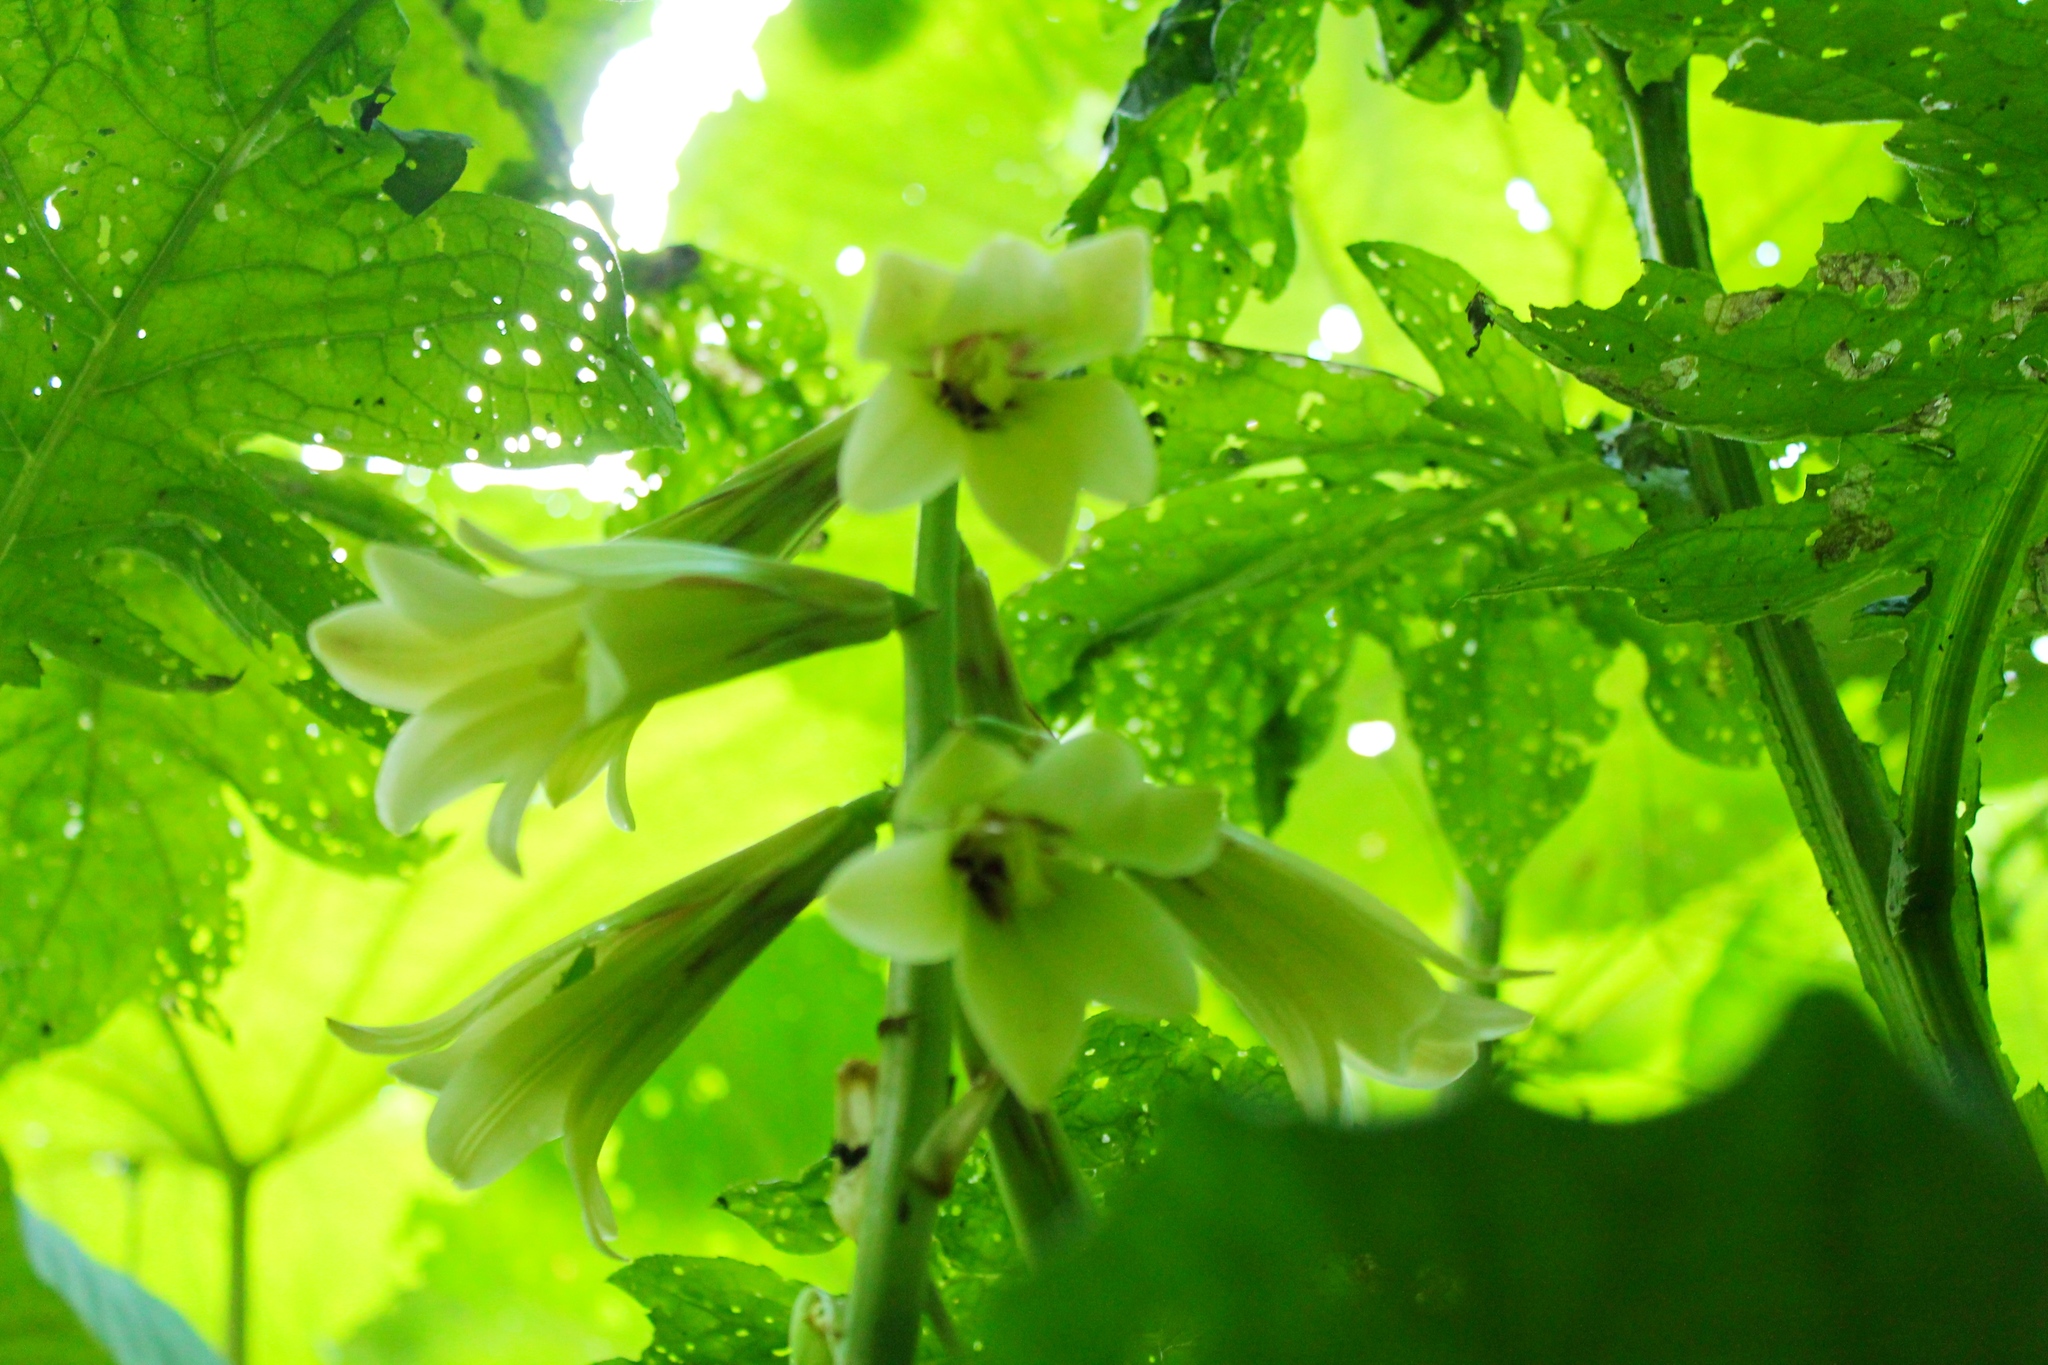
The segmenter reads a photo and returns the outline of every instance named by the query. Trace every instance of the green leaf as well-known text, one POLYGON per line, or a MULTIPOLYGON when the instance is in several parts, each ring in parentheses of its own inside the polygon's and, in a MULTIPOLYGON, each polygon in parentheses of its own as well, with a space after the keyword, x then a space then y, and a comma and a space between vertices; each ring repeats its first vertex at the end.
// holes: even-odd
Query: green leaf
POLYGON ((1550 569, 1504 586, 1498 591, 1563 588, 1611 589, 1629 594, 1640 613, 1654 621, 1736 624, 1768 615, 1803 616, 1819 605, 1892 575, 1925 567, 1937 554, 1944 526, 1964 536, 1973 528, 1943 510, 1944 489, 1956 480, 1958 461, 1899 441, 1865 440, 1841 442, 1842 464, 1829 474, 1809 479, 1802 499, 1735 511, 1711 521, 1674 530, 1653 530, 1627 549, 1550 569))
POLYGON ((247 856, 208 753, 181 734, 168 699, 52 664, 39 689, 0 691, 0 809, 8 813, 1 836, 10 858, 9 874, 0 884, 0 1065, 85 1038, 112 1006, 152 985, 171 986, 196 999, 217 980, 234 947, 239 925, 228 887, 246 870, 247 856))
POLYGON ((794 1179, 757 1181, 732 1187, 718 1197, 715 1206, 740 1218, 778 1250, 794 1255, 813 1255, 829 1251, 844 1239, 833 1219, 827 1201, 833 1181, 834 1162, 828 1158, 816 1162, 794 1179))
POLYGON ((2048 161, 2036 132, 2048 115, 2048 20, 2019 4, 1958 5, 1946 0, 1845 0, 1842 4, 1776 6, 1753 0, 1581 0, 1558 11, 1557 19, 1588 25, 1622 49, 1673 45, 1731 57, 1732 73, 1715 93, 1741 107, 1814 122, 1903 121, 1887 148, 1913 171, 1928 209, 1941 218, 1971 217, 1984 228, 2033 216, 2048 197, 2048 161))
POLYGON ((1128 224, 1144 226, 1154 237, 1154 285, 1173 299, 1171 330, 1189 337, 1219 339, 1255 289, 1266 299, 1277 298, 1293 272, 1296 254, 1289 166, 1305 137, 1307 122, 1299 88, 1315 62, 1320 0, 1282 5, 1263 0, 1177 0, 1156 22, 1147 38, 1145 62, 1132 74, 1106 132, 1107 154, 1095 177, 1067 209, 1066 226, 1080 237, 1128 224))
POLYGON ((632 322, 633 336, 674 394, 687 439, 686 448, 646 450, 637 457, 655 491, 607 521, 612 528, 643 525, 700 497, 733 472, 806 433, 847 400, 839 371, 827 354, 831 338, 824 314, 810 290, 772 273, 758 270, 691 246, 675 246, 659 254, 626 257, 624 277, 637 302, 632 322))
POLYGON ((1906 1075, 1853 1005, 1825 995, 1800 1004, 1766 1058, 1731 1092, 1688 1111, 1638 1125, 1591 1125, 1490 1097, 1426 1122, 1361 1131, 1251 1126, 1215 1119, 1190 1124, 1128 1193, 1093 1244, 1006 1300, 990 1338, 990 1360, 1074 1365, 1129 1360, 1172 1340, 1189 1361, 1350 1361, 1364 1339, 1384 1362, 1599 1359, 1704 1362, 1767 1355, 1774 1362, 2025 1359, 2048 1304, 2048 1275, 2026 1251, 2048 1233, 2048 1212, 2035 1177, 2007 1165, 1906 1075))
POLYGON ((397 139, 405 157, 382 185, 384 192, 408 213, 418 217, 453 188, 466 169, 469 150, 475 145, 473 139, 461 134, 427 130, 403 130, 379 122, 375 125, 397 139))
POLYGON ((1613 713, 1595 699, 1593 687, 1612 654, 1576 620, 1540 599, 1525 604, 1483 599, 1458 603, 1424 644, 1394 649, 1407 683, 1407 709, 1441 827, 1482 905, 1497 913, 1505 905, 1509 883, 1538 843, 1577 806, 1591 778, 1593 757, 1615 723, 1613 713))
POLYGON ((0 1159, 0 1340, 7 1341, 10 1361, 23 1365, 113 1365, 112 1359, 84 1328, 64 1299, 41 1280, 31 1262, 31 1251, 13 1214, 20 1207, 14 1199, 11 1179, 4 1159, 0 1159))
POLYGON ((505 200, 455 193, 412 220, 380 189, 405 154, 391 133, 324 121, 320 110, 389 74, 405 24, 387 0, 328 0, 284 10, 251 0, 214 8, 194 23, 166 0, 140 8, 134 54, 101 41, 82 10, 32 26, 25 10, 13 22, 25 36, 0 62, 7 133, 0 138, 17 304, 0 355, 14 377, 5 406, 12 456, 0 455, 0 592, 11 677, 27 678, 29 643, 133 683, 173 688, 214 685, 174 657, 152 658, 147 632, 94 582, 108 552, 131 548, 163 560, 253 641, 288 632, 362 592, 314 533, 223 462, 228 448, 257 433, 407 460, 552 461, 667 440, 677 431, 667 395, 628 341, 616 273, 605 247, 562 218, 505 200), (81 645, 96 638, 118 644, 103 666, 81 645), (238 59, 222 67, 211 56, 225 45, 238 59))
POLYGON ((388 493, 389 481, 346 468, 316 472, 304 464, 295 448, 278 441, 281 450, 270 449, 268 443, 244 445, 245 467, 281 504, 309 520, 352 555, 369 542, 378 541, 432 552, 456 567, 481 576, 486 567, 473 557, 431 516, 388 493))
MULTIPOLYGON (((54 1289, 119 1365, 221 1365, 220 1359, 179 1313, 126 1275, 90 1257, 72 1238, 24 1205, 19 1205, 21 1240, 35 1275, 54 1289)), ((4 1214, 5 1195, 4 1164, 0 1164, 0 1214, 4 1214)))
POLYGON ((606 61, 618 47, 645 35, 655 6, 590 0, 433 0, 408 11, 415 28, 390 82, 396 91, 389 104, 398 117, 416 125, 459 129, 477 139, 464 178, 469 186, 538 203, 589 197, 572 182, 571 165, 580 120, 606 61))
POLYGON ((1898 208, 1871 200, 1847 223, 1830 226, 1815 268, 1793 288, 1726 293, 1708 276, 1649 263, 1640 281, 1613 308, 1536 308, 1527 323, 1495 304, 1491 320, 1545 359, 1639 411, 1673 423, 1759 441, 1887 431, 1939 440, 1953 408, 1976 394, 2047 394, 2048 344, 2037 317, 2048 312, 2048 234, 2030 224, 1989 235, 1935 225, 1898 208))
POLYGON ((640 1365, 679 1365, 683 1362, 716 1362, 720 1365, 778 1365, 786 1359, 790 1313, 801 1287, 760 1266, 729 1259, 658 1255, 639 1258, 610 1278, 647 1308, 654 1325, 654 1341, 638 1359, 640 1365))
MULTIPOLYGON (((1160 495, 1165 496, 1278 461, 1296 459, 1341 469, 1348 455, 1377 461, 1404 435, 1417 446, 1429 443, 1425 424, 1418 421, 1433 396, 1427 390, 1386 373, 1202 342, 1165 340, 1148 343, 1135 356, 1115 362, 1116 375, 1138 399, 1157 442, 1160 495)), ((1455 450, 1416 455, 1412 466, 1419 470, 1429 458, 1462 456, 1455 450)))
POLYGON ((1522 19, 1541 11, 1542 6, 1499 0, 1466 3, 1462 0, 1372 0, 1371 7, 1378 21, 1384 76, 1413 96, 1435 102, 1452 102, 1466 93, 1475 74, 1484 75, 1495 107, 1506 111, 1517 88, 1527 56, 1522 19))

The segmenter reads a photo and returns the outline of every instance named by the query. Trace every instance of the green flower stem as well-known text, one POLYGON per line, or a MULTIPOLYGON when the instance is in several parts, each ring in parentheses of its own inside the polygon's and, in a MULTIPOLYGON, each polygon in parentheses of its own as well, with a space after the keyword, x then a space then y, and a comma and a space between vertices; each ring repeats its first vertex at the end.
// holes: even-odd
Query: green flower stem
MULTIPOLYGON (((875 1131, 844 1354, 845 1365, 910 1365, 916 1354, 926 1296, 929 1249, 938 1199, 911 1177, 912 1159, 928 1131, 948 1105, 954 1001, 950 964, 915 966, 898 962, 892 966, 880 1039, 880 1070, 875 1131)), ((917 536, 916 595, 934 611, 903 629, 906 663, 906 770, 914 767, 941 739, 955 720, 959 543, 956 528, 957 488, 949 488, 924 506, 917 536)))
MULTIPOLYGON (((1766 617, 1735 628, 1763 703, 1773 754, 1863 976, 1902 1056, 1923 1075, 1985 1118, 2003 1138, 2025 1141, 1978 987, 1964 976, 1948 924, 1895 935, 1887 908, 1898 831, 1887 810, 1880 774, 1847 719, 1816 642, 1805 622, 1766 617)), ((1714 273, 1706 220, 1692 184, 1685 71, 1635 92, 1624 76, 1619 82, 1628 109, 1641 171, 1632 193, 1644 257, 1682 268, 1714 273)), ((1710 516, 1763 504, 1763 493, 1747 449, 1735 442, 1687 431, 1684 437, 1697 496, 1710 516)), ((1960 765, 1960 738, 1942 754, 1919 755, 1922 766, 1949 764, 1946 779, 1925 778, 1929 796, 1940 786, 1951 793, 1948 833, 1942 839, 1953 857, 1953 801, 1960 765)), ((1974 681, 1982 655, 1982 642, 1957 668, 1974 681)), ((1623 56, 1610 52, 1608 57, 1620 70, 1623 56)))
POLYGON ((249 1216, 254 1180, 263 1163, 241 1160, 234 1151, 216 1107, 169 1009, 162 1009, 157 1016, 205 1124, 214 1149, 211 1162, 226 1182, 229 1200, 229 1269, 222 1351, 227 1365, 243 1365, 247 1358, 247 1333, 249 1318, 249 1216))
MULTIPOLYGON (((1076 1169, 1064 1133, 1053 1113, 1028 1110, 1015 1096, 1007 1093, 987 1127, 998 1186, 1028 1264, 1036 1267, 1087 1232, 1095 1222, 1094 1204, 1076 1169)), ((989 1067, 985 1052, 963 1020, 959 1029, 962 1054, 970 1073, 977 1074, 989 1067)))
MULTIPOLYGON (((1892 879, 1889 910, 1896 937, 1911 959, 1931 967, 1914 977, 1924 996, 1922 1006, 1956 1036, 1980 1039, 1978 1049, 1955 1055, 1951 1065, 1977 1068, 1966 1091, 2010 1097, 2010 1083, 2000 1063, 1995 1026, 1982 985, 1981 934, 1972 903, 1968 924, 1957 921, 1957 889, 1970 873, 1961 820, 1964 773, 1981 714, 1978 702, 1988 688, 2001 685, 1999 631, 2048 483, 2048 424, 2036 431, 2004 480, 1988 532, 1971 547, 1970 557, 1927 605, 1934 618, 1922 624, 1924 657, 1915 681, 1907 763, 1901 796, 1903 876, 1892 879)), ((2014 1110, 2008 1135, 2026 1141, 2014 1110)), ((1999 1116, 2012 1107, 2008 1103, 1990 1112, 1999 1116)))

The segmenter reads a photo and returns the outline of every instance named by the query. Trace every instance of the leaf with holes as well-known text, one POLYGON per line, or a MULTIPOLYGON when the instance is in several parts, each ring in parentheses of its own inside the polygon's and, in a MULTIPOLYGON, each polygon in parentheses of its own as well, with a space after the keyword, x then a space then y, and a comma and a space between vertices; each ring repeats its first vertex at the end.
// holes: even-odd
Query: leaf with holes
POLYGON ((690 503, 731 473, 806 433, 846 400, 838 369, 827 354, 831 336, 823 312, 807 287, 691 246, 676 246, 658 254, 625 258, 625 279, 636 300, 632 333, 674 394, 688 441, 685 449, 650 449, 636 457, 655 487, 632 508, 616 513, 607 523, 612 529, 642 525, 690 503))
POLYGON ((1939 442, 1954 406, 1979 395, 2048 393, 2048 230, 2029 223, 1988 235, 1930 223, 1902 209, 1871 200, 1848 222, 1830 226, 1814 269, 1794 287, 1726 293, 1711 276, 1652 264, 1614 308, 1536 308, 1527 322, 1489 303, 1487 317, 1539 355, 1638 410, 1669 422, 1753 440, 1891 432, 1939 442))
POLYGON ((655 1338, 639 1358, 638 1365, 678 1365, 682 1362, 705 1362, 717 1365, 780 1365, 787 1358, 790 1312, 802 1287, 763 1267, 730 1259, 659 1255, 640 1258, 611 1276, 611 1281, 648 1309, 655 1338))
MULTIPOLYGON (((676 437, 667 393, 631 348, 610 253, 567 220, 505 199, 450 193, 414 219, 382 190, 406 153, 388 131, 362 129, 346 111, 347 97, 384 79, 404 42, 405 23, 389 0, 326 0, 289 7, 239 0, 191 16, 169 0, 149 0, 115 13, 17 0, 2 10, 0 193, 9 207, 0 241, 10 309, 0 330, 0 487, 0 678, 32 683, 45 653, 144 687, 195 689, 220 684, 170 648, 97 579, 106 554, 132 549, 162 560, 252 642, 301 631, 307 621, 364 591, 329 555, 326 542, 232 463, 233 447, 260 434, 426 464, 471 457, 509 463, 560 461, 676 437)), ((305 692, 334 719, 363 721, 325 688, 305 692)))
POLYGON ((2038 131, 2048 117, 2048 18, 2019 3, 1960 4, 1955 0, 1843 0, 1839 3, 1773 5, 1763 0, 1580 0, 1556 13, 1557 20, 1588 26, 1624 50, 1654 47, 1681 61, 1688 47, 1731 58, 1731 72, 1715 94, 1744 108, 1821 123, 1902 121, 1887 148, 1913 171, 1928 209, 1944 219, 1972 216, 1981 227, 2033 217, 2048 200, 2048 163, 2038 131))

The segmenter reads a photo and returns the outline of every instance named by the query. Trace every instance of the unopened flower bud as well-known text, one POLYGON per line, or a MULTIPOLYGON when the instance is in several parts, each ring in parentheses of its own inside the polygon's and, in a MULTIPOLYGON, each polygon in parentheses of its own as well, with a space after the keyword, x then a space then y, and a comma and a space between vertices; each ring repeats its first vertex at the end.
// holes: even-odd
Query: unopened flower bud
POLYGON ((867 1184, 868 1162, 876 1121, 878 1070, 873 1063, 858 1058, 844 1063, 837 1073, 833 1155, 834 1174, 828 1202, 834 1221, 849 1239, 857 1238, 867 1184))
POLYGON ((815 1286, 806 1286, 796 1298, 790 1317, 788 1359, 790 1365, 835 1365, 843 1332, 843 1306, 840 1300, 815 1286))

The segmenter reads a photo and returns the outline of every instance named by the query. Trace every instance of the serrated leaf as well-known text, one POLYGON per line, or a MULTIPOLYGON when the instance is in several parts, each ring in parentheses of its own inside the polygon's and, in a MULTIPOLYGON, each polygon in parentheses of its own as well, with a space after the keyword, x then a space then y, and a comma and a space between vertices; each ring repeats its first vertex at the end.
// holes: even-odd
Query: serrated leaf
POLYGON ((1627 593, 1642 614, 1655 622, 1737 624, 1769 615, 1800 617, 1822 603, 1864 587, 1882 576, 1925 566, 1937 556, 1942 532, 1944 488, 1953 481, 1959 462, 1904 443, 1866 440, 1842 443, 1844 463, 1827 477, 1810 480, 1806 497, 1727 513, 1712 521, 1673 530, 1653 530, 1627 549, 1553 568, 1503 586, 1495 591, 1571 588, 1607 589, 1627 593))
POLYGON ((1871 200, 1849 222, 1830 226, 1817 266, 1793 288, 1726 293, 1710 276, 1652 264, 1614 308, 1535 309, 1527 323, 1495 305, 1491 319, 1537 354, 1632 407, 1666 421, 1755 440, 1887 431, 1938 440, 1954 406, 1976 394, 2048 394, 2048 329, 2037 320, 2048 308, 2048 232, 2028 224, 1988 235, 1934 225, 1892 206, 1871 200))
MULTIPOLYGON (((53 623, 35 604, 78 596, 108 550, 131 547, 162 558, 231 622, 262 641, 360 594, 314 534, 222 462, 228 447, 257 433, 430 464, 458 458, 465 447, 507 463, 584 455, 675 438, 667 394, 631 349, 609 253, 566 220, 504 199, 452 194, 412 220, 381 191, 403 155, 390 133, 323 121, 319 108, 389 74, 405 25, 388 0, 326 0, 285 11, 250 0, 211 9, 196 23, 167 0, 137 7, 117 44, 99 33, 89 11, 16 4, 0 15, 0 32, 15 35, 1 64, 5 191, 17 215, 4 237, 16 322, 0 337, 11 459, 0 465, 0 591, 12 647, 89 631, 136 631, 131 620, 102 601, 53 623), (211 55, 226 45, 238 59, 222 66, 211 55)), ((191 686, 172 666, 157 685, 191 686)))
POLYGON ((790 1312, 802 1287, 761 1266, 728 1259, 659 1255, 640 1258, 611 1277, 611 1281, 647 1308, 654 1327, 654 1340, 638 1359, 639 1365, 681 1365, 685 1362, 714 1362, 718 1365, 779 1365, 786 1360, 790 1312))
POLYGON ((1481 904, 1498 914, 1514 875, 1544 836, 1576 807, 1590 782, 1594 755, 1614 725, 1614 714, 1594 698, 1594 685, 1612 654, 1575 619, 1540 599, 1520 605, 1481 599, 1458 603, 1442 622, 1436 638, 1419 647, 1395 648, 1407 684, 1406 707, 1439 822, 1481 904))
POLYGON ((1096 176, 1067 209, 1066 225, 1080 237, 1133 223, 1154 236, 1154 284, 1173 299, 1171 329, 1188 337, 1219 339, 1253 292, 1275 299, 1291 276, 1296 254, 1288 167, 1307 131, 1300 86, 1314 64, 1321 1, 1274 3, 1270 0, 1178 0, 1156 20, 1147 40, 1145 63, 1132 74, 1106 132, 1106 156, 1096 176), (1146 194, 1163 195, 1163 202, 1140 202, 1146 194), (1198 186, 1193 166, 1205 172, 1198 186))
POLYGON ((821 307, 807 287, 692 246, 675 246, 659 254, 627 257, 624 272, 637 303, 632 333, 674 395, 687 437, 685 448, 642 451, 637 460, 658 488, 607 522, 613 528, 643 525, 693 501, 730 474, 809 431, 847 400, 838 369, 829 358, 830 332, 821 307))
POLYGON ((757 1181, 732 1187, 719 1196, 715 1205, 745 1222, 779 1251, 797 1255, 820 1254, 839 1244, 844 1236, 834 1221, 827 1201, 833 1181, 834 1162, 828 1158, 813 1164, 794 1179, 757 1181))
POLYGON ((1818 122, 1902 120, 1887 149, 1914 172, 1929 210, 1944 219, 1971 216, 1984 228, 2033 216, 2048 197, 2048 160, 2036 131, 2048 115, 2048 19, 2019 3, 1956 4, 1951 0, 1847 0, 1840 4, 1775 6, 1756 0, 1581 0, 1556 13, 1561 21, 1586 24, 1623 50, 1672 44, 1732 58, 1730 75, 1715 92, 1723 100, 1762 112, 1818 122))

